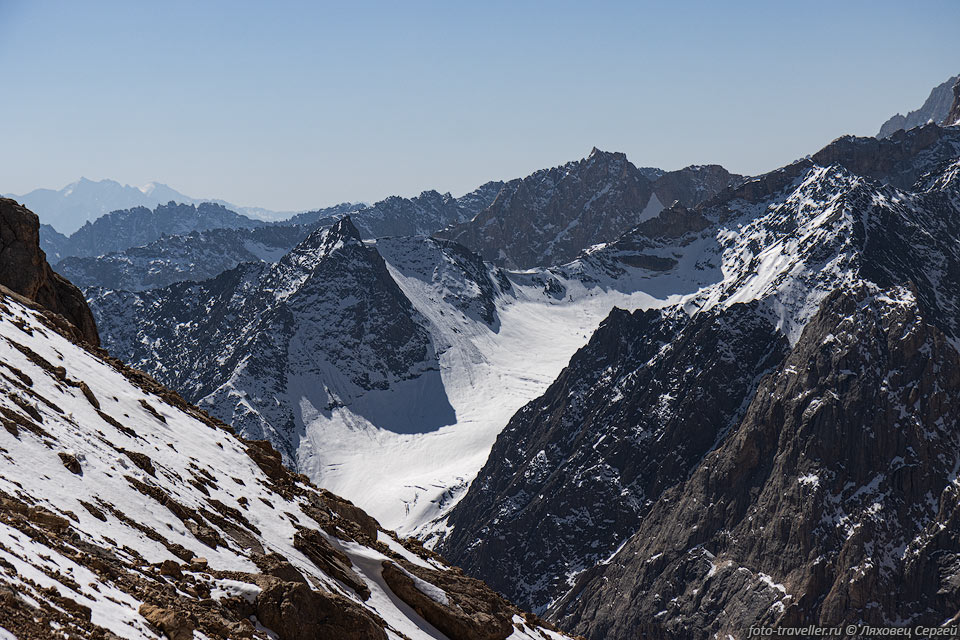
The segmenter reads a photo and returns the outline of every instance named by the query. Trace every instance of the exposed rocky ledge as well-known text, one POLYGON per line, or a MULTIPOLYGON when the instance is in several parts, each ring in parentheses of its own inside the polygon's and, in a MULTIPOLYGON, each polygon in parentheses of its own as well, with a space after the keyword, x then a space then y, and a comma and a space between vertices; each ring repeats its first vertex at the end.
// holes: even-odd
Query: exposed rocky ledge
POLYGON ((37 215, 12 199, 0 198, 0 283, 15 292, 66 318, 79 332, 79 337, 97 347, 100 343, 94 318, 80 290, 68 281, 53 271, 39 245, 39 220, 37 215))

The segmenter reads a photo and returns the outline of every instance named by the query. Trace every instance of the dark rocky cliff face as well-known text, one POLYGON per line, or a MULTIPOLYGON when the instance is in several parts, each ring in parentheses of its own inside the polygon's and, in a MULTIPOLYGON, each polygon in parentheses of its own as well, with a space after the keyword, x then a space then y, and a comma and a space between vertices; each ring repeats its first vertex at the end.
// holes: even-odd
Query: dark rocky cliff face
POLYGON ((956 476, 960 455, 960 359, 948 339, 919 312, 913 292, 906 288, 883 292, 862 288, 829 296, 785 361, 761 383, 743 420, 725 442, 700 463, 690 479, 665 493, 640 524, 639 530, 610 562, 593 570, 554 608, 553 615, 589 638, 705 638, 740 633, 751 624, 903 623, 937 625, 960 611, 960 538, 956 522, 960 514, 956 476))
POLYGON ((80 290, 52 270, 39 246, 39 221, 37 215, 11 199, 0 198, 0 284, 62 316, 75 326, 84 340, 95 346, 99 346, 99 338, 94 318, 80 290))
POLYGON ((729 187, 740 183, 744 179, 716 165, 693 166, 670 172, 635 167, 624 154, 593 150, 587 158, 558 167, 539 171, 525 178, 508 182, 501 188, 493 203, 467 221, 438 233, 438 237, 456 240, 497 265, 515 268, 558 265, 576 258, 583 251, 594 244, 614 241, 617 237, 676 201, 685 206, 697 205, 729 187))
POLYGON ((484 259, 503 266, 524 268, 562 263, 575 257, 580 251, 594 243, 612 239, 638 222, 653 193, 652 184, 622 153, 610 153, 594 149, 588 158, 558 167, 537 172, 528 177, 505 184, 492 204, 469 221, 436 235, 461 243, 479 253, 484 259))
POLYGON ((654 187, 655 193, 662 204, 667 207, 678 201, 682 206, 690 208, 694 207, 722 192, 729 187, 740 184, 746 178, 736 174, 732 174, 723 167, 718 165, 696 165, 675 171, 667 172, 655 180, 654 187))

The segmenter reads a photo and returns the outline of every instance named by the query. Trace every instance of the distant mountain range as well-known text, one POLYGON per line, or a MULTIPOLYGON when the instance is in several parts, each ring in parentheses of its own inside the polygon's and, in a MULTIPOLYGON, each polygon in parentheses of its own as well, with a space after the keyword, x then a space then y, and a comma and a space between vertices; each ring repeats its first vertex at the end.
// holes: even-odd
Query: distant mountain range
POLYGON ((623 153, 605 152, 594 148, 587 158, 557 167, 539 171, 527 177, 506 183, 490 206, 471 219, 438 233, 438 237, 456 240, 480 254, 484 259, 509 268, 524 268, 561 264, 573 259, 591 245, 612 239, 636 225, 656 216, 663 208, 677 201, 686 206, 693 206, 729 187, 739 184, 744 179, 716 165, 694 166, 672 172, 634 167, 623 153))
POLYGON ((183 194, 164 184, 152 182, 143 187, 135 187, 107 179, 96 181, 83 178, 58 190, 36 189, 23 195, 3 194, 18 201, 37 213, 42 224, 49 225, 61 233, 69 235, 86 223, 114 211, 142 207, 151 208, 171 202, 197 205, 207 202, 217 204, 232 211, 261 220, 276 220, 289 217, 297 212, 279 212, 261 208, 237 206, 222 200, 206 198, 197 198, 183 194))
POLYGON ((137 291, 185 280, 205 280, 246 261, 276 261, 318 227, 330 227, 347 214, 351 214, 360 235, 365 238, 392 236, 425 236, 444 227, 470 219, 493 201, 502 186, 500 182, 490 182, 459 198, 431 190, 412 198, 390 197, 369 207, 360 203, 347 203, 299 214, 287 220, 269 223, 238 214, 214 203, 160 205, 152 210, 142 207, 112 212, 84 225, 67 238, 48 225, 41 225, 40 241, 49 261, 80 286, 103 286, 137 291))

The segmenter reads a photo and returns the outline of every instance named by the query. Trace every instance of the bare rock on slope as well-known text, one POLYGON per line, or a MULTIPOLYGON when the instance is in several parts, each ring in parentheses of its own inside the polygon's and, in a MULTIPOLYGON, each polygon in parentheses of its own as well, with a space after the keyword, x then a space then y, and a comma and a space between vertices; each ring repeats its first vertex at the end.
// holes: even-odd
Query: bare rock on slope
POLYGON ((0 198, 0 283, 19 294, 66 318, 78 329, 82 338, 92 345, 99 346, 99 339, 94 318, 80 290, 52 270, 39 246, 39 218, 32 212, 12 199, 0 198))

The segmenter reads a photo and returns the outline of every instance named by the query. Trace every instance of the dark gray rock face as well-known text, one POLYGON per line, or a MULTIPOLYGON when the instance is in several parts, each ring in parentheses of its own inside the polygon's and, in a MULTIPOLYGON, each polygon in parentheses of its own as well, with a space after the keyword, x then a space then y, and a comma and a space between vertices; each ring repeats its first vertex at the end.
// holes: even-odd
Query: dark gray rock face
POLYGON ((47 256, 48 261, 52 264, 58 264, 61 259, 65 255, 69 242, 69 238, 48 224, 40 224, 40 246, 47 256))
POLYGON ((706 638, 741 633, 750 625, 836 625, 848 623, 938 625, 960 610, 957 558, 960 547, 956 524, 960 504, 954 482, 960 442, 960 358, 944 334, 923 318, 909 289, 882 292, 866 287, 837 292, 825 301, 784 363, 764 379, 739 426, 697 468, 689 479, 669 490, 639 524, 639 530, 611 561, 590 571, 554 609, 553 616, 590 638, 706 638))
POLYGON ((667 208, 675 202, 685 207, 692 208, 710 199, 730 187, 738 185, 744 181, 745 177, 731 173, 721 166, 717 165, 694 165, 680 170, 662 173, 654 182, 654 190, 660 202, 667 208))
MULTIPOLYGON (((448 226, 469 220, 492 203, 502 187, 503 182, 488 182, 477 189, 459 198, 432 190, 425 191, 413 198, 394 196, 385 199, 371 206, 356 207, 348 213, 362 238, 368 239, 392 236, 427 236, 448 226)), ((289 220, 290 224, 317 226, 327 226, 347 212, 332 212, 327 209, 295 216, 289 220)))
POLYGON ((100 342, 94 318, 80 290, 51 269, 39 244, 39 219, 35 214, 13 200, 0 197, 0 284, 54 312, 64 317, 77 328, 82 338, 92 345, 98 346, 100 342))
POLYGON ((845 136, 838 139, 811 157, 812 162, 822 166, 838 164, 859 175, 881 180, 901 189, 911 189, 921 175, 958 156, 958 134, 956 130, 943 128, 931 123, 907 132, 898 132, 888 138, 880 139, 845 136))
POLYGON ((510 268, 527 268, 557 265, 570 261, 592 245, 613 240, 639 223, 656 215, 664 207, 676 202, 687 207, 697 205, 729 187, 740 183, 744 179, 716 165, 693 166, 671 172, 654 169, 638 169, 621 153, 610 153, 594 149, 587 158, 551 169, 539 171, 523 179, 508 182, 490 206, 468 221, 437 234, 441 237, 455 240, 480 254, 485 260, 510 268))
POLYGON ((933 89, 927 99, 919 109, 910 112, 905 116, 898 113, 882 125, 876 137, 881 139, 890 137, 899 130, 906 130, 929 123, 940 124, 954 124, 947 117, 954 100, 954 87, 960 80, 960 76, 954 76, 933 89))

